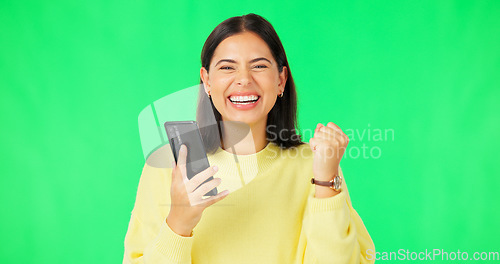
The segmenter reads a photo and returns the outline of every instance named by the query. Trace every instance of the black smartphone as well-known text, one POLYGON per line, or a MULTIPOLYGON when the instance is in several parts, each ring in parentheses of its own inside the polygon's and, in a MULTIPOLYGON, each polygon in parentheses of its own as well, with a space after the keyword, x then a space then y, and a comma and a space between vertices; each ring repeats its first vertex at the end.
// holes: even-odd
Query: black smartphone
MULTIPOLYGON (((197 123, 196 121, 176 121, 174 122, 165 122, 164 125, 167 135, 173 154, 176 164, 178 161, 179 151, 182 144, 186 144, 187 150, 186 169, 187 177, 189 180, 202 171, 210 167, 206 152, 197 123)), ((213 196, 217 195, 217 188, 215 188, 205 194, 204 196, 213 196)), ((211 176, 199 186, 212 180, 214 178, 211 176)))

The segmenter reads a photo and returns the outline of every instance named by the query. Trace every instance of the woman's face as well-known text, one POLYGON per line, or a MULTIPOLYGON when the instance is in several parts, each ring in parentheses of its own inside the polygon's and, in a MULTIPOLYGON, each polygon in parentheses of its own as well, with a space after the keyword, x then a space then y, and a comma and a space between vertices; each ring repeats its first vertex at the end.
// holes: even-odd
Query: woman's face
POLYGON ((279 94, 283 93, 287 77, 286 75, 287 69, 283 66, 283 71, 279 73, 277 63, 274 59, 270 50, 265 41, 253 32, 245 32, 234 35, 223 40, 215 50, 209 68, 209 74, 203 66, 200 73, 207 94, 210 93, 214 105, 221 114, 224 121, 240 121, 250 125, 261 124, 265 125, 267 121, 267 115, 273 107, 279 94))

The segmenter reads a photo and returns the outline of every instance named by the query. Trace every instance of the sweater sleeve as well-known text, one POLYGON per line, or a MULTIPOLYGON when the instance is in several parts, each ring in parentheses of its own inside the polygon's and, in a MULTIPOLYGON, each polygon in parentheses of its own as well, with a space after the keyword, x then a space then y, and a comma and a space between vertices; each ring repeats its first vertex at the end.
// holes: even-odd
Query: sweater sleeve
POLYGON ((343 180, 340 194, 326 198, 318 198, 314 197, 316 187, 312 184, 304 214, 302 229, 306 238, 306 246, 303 258, 303 263, 307 264, 338 263, 374 263, 374 259, 368 254, 375 252, 374 244, 360 217, 352 206, 343 174, 341 169, 338 169, 343 180))
POLYGON ((170 197, 171 169, 160 169, 149 166, 146 164, 143 170, 139 183, 135 204, 131 214, 130 220, 124 243, 125 248, 123 262, 124 264, 149 263, 191 263, 191 252, 194 235, 190 237, 185 237, 173 232, 166 222, 166 218, 170 208, 170 197))

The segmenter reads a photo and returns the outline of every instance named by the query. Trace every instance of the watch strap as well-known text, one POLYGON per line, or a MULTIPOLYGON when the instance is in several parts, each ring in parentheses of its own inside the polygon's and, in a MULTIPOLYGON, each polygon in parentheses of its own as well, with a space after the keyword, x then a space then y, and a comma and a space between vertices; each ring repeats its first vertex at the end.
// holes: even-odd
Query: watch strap
POLYGON ((314 184, 328 187, 336 191, 339 191, 342 183, 342 179, 340 176, 336 175, 332 180, 328 181, 322 181, 316 180, 313 178, 311 178, 311 183, 314 184), (338 186, 338 188, 335 188, 335 180, 339 181, 338 186))

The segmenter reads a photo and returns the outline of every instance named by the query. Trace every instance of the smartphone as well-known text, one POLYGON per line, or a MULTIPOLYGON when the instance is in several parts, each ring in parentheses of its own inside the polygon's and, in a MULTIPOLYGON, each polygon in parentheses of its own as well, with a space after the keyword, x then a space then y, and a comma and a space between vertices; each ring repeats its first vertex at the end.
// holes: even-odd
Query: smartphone
MULTIPOLYGON (((181 145, 185 144, 187 148, 186 169, 187 177, 189 180, 202 171, 210 167, 203 142, 201 136, 199 128, 196 121, 176 121, 174 122, 165 122, 164 125, 174 158, 177 165, 181 145)), ((203 196, 213 196, 217 195, 217 188, 213 188, 203 196)), ((213 180, 213 175, 206 180, 200 186, 212 180, 213 180)))

